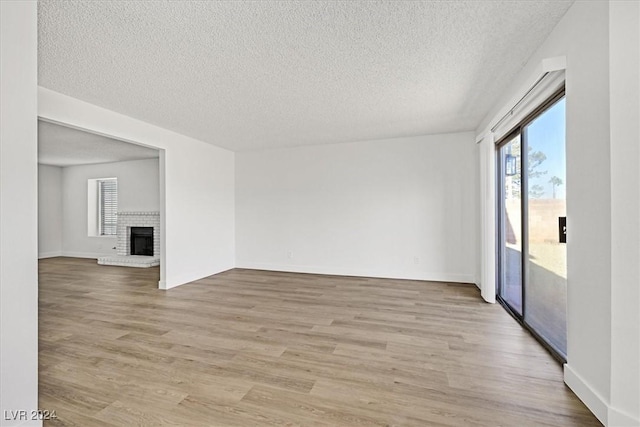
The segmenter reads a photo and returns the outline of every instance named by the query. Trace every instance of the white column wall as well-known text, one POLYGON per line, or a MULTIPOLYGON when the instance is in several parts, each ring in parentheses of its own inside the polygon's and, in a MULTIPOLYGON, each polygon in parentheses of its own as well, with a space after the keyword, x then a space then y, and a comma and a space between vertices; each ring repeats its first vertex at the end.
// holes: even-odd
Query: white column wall
POLYGON ((38 179, 37 162, 37 2, 17 1, 2 1, 0 5, 0 226, 0 426, 41 425, 39 421, 31 419, 31 411, 38 409, 38 303, 37 260, 38 254, 37 217, 38 179), (28 411, 17 415, 11 411, 28 411))
POLYGON ((612 275, 611 322, 611 394, 608 420, 610 426, 640 426, 640 308, 640 83, 640 2, 610 2, 610 73, 611 167, 611 248, 612 275))

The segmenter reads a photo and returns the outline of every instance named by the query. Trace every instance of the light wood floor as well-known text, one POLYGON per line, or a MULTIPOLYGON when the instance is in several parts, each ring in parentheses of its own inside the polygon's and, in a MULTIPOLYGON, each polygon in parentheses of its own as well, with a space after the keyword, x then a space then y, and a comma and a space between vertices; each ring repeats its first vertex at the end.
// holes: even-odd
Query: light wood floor
POLYGON ((56 412, 58 419, 44 425, 106 426, 165 425, 197 426, 308 425, 530 426, 596 426, 600 424, 562 382, 561 366, 499 306, 483 303, 476 288, 471 285, 234 270, 167 291, 157 290, 158 270, 99 266, 92 259, 54 258, 40 261, 40 408, 56 412))

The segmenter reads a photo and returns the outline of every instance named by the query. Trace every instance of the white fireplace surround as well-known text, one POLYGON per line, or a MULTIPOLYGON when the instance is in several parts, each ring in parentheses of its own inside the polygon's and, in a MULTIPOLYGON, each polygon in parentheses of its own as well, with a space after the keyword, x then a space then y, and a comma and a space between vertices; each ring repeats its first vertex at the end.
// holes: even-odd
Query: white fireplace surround
POLYGON ((99 257, 97 264, 145 268, 160 265, 160 213, 156 211, 149 212, 121 212, 117 213, 116 241, 116 256, 111 256, 99 257), (131 227, 153 227, 154 251, 154 256, 147 256, 131 255, 131 247, 130 243, 131 233, 131 227))
POLYGON ((160 257, 160 217, 159 212, 119 212, 117 215, 117 224, 116 233, 117 237, 116 252, 118 256, 127 256, 131 255, 130 250, 130 245, 131 227, 153 227, 153 247, 154 257, 160 257))

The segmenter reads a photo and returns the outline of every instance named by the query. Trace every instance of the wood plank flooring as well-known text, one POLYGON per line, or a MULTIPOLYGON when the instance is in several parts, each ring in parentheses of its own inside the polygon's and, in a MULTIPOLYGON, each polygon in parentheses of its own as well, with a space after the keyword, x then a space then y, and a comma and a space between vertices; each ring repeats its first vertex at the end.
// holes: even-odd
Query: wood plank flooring
POLYGON ((167 291, 157 290, 158 268, 142 269, 97 265, 94 259, 53 258, 40 261, 39 343, 40 347, 40 409, 55 411, 59 419, 45 422, 46 426, 134 426, 138 425, 217 426, 294 425, 378 426, 383 425, 457 426, 599 426, 599 422, 563 383, 561 366, 499 306, 483 303, 474 285, 281 273, 236 269, 167 291))

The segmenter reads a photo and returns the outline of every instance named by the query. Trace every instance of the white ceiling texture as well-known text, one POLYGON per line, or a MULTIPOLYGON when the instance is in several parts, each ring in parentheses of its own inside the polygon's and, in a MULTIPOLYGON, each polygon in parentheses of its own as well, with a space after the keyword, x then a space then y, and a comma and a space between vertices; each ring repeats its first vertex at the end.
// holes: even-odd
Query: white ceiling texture
POLYGON ((39 6, 39 85, 130 116, 235 151, 314 144, 321 144, 471 130, 475 129, 492 104, 564 14, 573 1, 100 1, 40 1, 39 6))
POLYGON ((159 157, 159 151, 154 149, 144 147, 75 129, 42 121, 38 121, 38 163, 62 167, 80 165, 147 159, 159 157))

